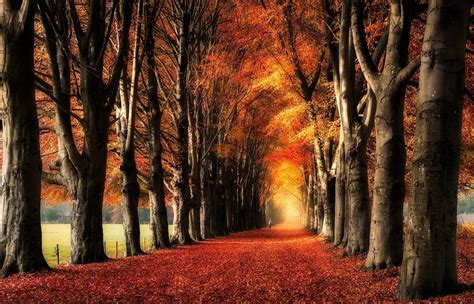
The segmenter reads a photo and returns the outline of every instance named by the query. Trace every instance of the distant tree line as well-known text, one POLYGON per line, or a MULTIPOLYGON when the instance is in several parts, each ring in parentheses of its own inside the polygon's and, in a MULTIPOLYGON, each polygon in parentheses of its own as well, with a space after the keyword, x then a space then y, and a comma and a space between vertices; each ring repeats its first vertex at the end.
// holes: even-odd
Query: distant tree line
MULTIPOLYGON (((44 224, 71 224, 71 207, 66 205, 60 205, 58 206, 43 206, 41 209, 41 222, 44 224)), ((121 206, 104 206, 103 210, 102 219, 103 224, 123 224, 123 215, 121 206)), ((138 208, 138 216, 140 224, 150 224, 150 212, 149 208, 138 208)), ((173 217, 171 208, 167 208, 168 214, 167 218, 170 223, 173 217)))

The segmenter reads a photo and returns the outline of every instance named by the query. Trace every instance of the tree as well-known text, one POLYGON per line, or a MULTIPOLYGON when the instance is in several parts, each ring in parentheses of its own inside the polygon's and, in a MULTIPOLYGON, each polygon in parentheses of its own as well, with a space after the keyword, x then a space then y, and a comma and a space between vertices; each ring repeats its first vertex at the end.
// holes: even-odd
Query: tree
POLYGON ((8 0, 1 3, 2 26, 1 30, 4 52, 0 60, 2 71, 1 77, 2 87, 2 93, 5 110, 3 117, 3 152, 2 187, 0 223, 0 261, 2 265, 0 276, 4 277, 15 272, 24 273, 37 271, 49 268, 43 256, 42 249, 42 240, 40 216, 41 176, 41 163, 39 143, 39 130, 35 100, 34 71, 34 16, 37 1, 8 0))
POLYGON ((138 215, 138 209, 140 190, 135 152, 136 123, 138 96, 139 75, 140 75, 143 61, 142 40, 147 41, 152 34, 152 27, 155 20, 148 20, 150 24, 145 25, 146 33, 142 33, 143 25, 143 20, 144 0, 137 1, 136 16, 136 22, 133 45, 131 71, 130 78, 128 75, 128 51, 124 58, 125 61, 120 83, 120 102, 117 106, 116 112, 118 121, 117 122, 119 139, 121 163, 120 168, 122 175, 122 205, 123 209, 126 253, 127 256, 141 255, 143 252, 140 247, 140 223, 138 215))
MULTIPOLYGON (((146 89, 148 100, 148 106, 146 109, 148 141, 147 149, 150 160, 150 172, 148 186, 148 192, 150 203, 150 226, 152 234, 152 246, 154 249, 170 247, 167 213, 165 202, 164 168, 162 162, 163 147, 161 142, 162 138, 162 118, 163 114, 160 100, 159 93, 158 69, 155 58, 155 36, 151 34, 145 43, 146 66, 147 82, 146 89)), ((156 20, 156 8, 147 2, 145 8, 145 16, 148 24, 155 25, 151 20, 156 20)))
POLYGON ((425 31, 421 59, 420 85, 417 105, 416 138, 412 174, 412 197, 409 202, 407 228, 405 237, 399 296, 403 299, 420 299, 457 290, 458 286, 456 263, 456 213, 459 175, 461 130, 464 94, 465 64, 465 49, 470 11, 473 4, 470 0, 451 1, 447 0, 429 0, 427 23, 425 31))
POLYGON ((191 172, 190 150, 189 146, 192 135, 192 127, 189 115, 193 113, 192 109, 191 80, 194 76, 193 64, 202 55, 200 45, 204 37, 209 35, 210 26, 214 24, 214 17, 220 1, 211 2, 199 0, 172 0, 165 2, 158 21, 163 25, 159 28, 159 37, 163 44, 160 58, 161 70, 160 74, 165 76, 159 79, 161 86, 161 97, 165 100, 171 115, 173 132, 173 164, 172 172, 173 176, 170 187, 173 197, 174 223, 174 233, 171 239, 172 243, 184 244, 192 242, 189 229, 190 225, 189 211, 196 208, 190 204, 197 201, 193 195, 198 191, 191 192, 191 184, 195 185, 190 175, 196 172, 191 172))
POLYGON ((408 64, 408 46, 410 38, 410 27, 415 8, 414 1, 391 1, 390 6, 389 29, 385 59, 382 71, 379 71, 369 53, 365 37, 362 12, 363 8, 359 0, 353 0, 352 5, 352 31, 355 49, 362 71, 375 98, 376 105, 375 120, 376 142, 376 151, 375 178, 371 219, 369 250, 364 267, 368 269, 381 269, 400 264, 402 259, 403 227, 403 203, 405 195, 404 177, 405 173, 405 147, 403 117, 403 109, 405 93, 405 87, 408 81, 417 70, 420 64, 419 56, 408 64))
MULTIPOLYGON (((344 0, 342 3, 339 42, 337 46, 333 41, 331 28, 327 29, 326 39, 331 56, 334 86, 341 125, 338 152, 336 158, 336 206, 335 243, 345 245, 347 254, 353 254, 366 251, 368 247, 369 225, 369 213, 366 148, 368 139, 373 125, 374 103, 371 93, 367 94, 367 106, 363 108, 363 119, 359 119, 358 103, 355 85, 355 67, 353 43, 350 33, 350 23, 351 1, 344 0)), ((326 20, 333 22, 327 18, 336 16, 328 1, 323 1, 322 5, 326 12, 326 20)))
POLYGON ((64 0, 52 1, 40 0, 40 6, 43 26, 46 34, 46 41, 51 67, 52 85, 37 78, 39 88, 51 97, 55 104, 57 134, 60 142, 58 160, 50 166, 57 173, 46 173, 42 176, 49 182, 65 186, 73 199, 71 262, 77 264, 105 261, 107 259, 103 246, 102 211, 108 148, 108 135, 110 124, 109 118, 114 107, 125 55, 128 50, 128 39, 132 10, 132 1, 114 1, 108 15, 106 2, 97 0, 87 1, 87 8, 79 13, 77 9, 78 4, 71 0, 67 9, 64 0), (104 81, 104 60, 111 33, 112 23, 118 9, 120 12, 119 52, 111 69, 108 81, 104 81), (83 113, 82 118, 71 110, 71 72, 69 67, 72 60, 75 65, 74 73, 78 72, 80 85, 77 93, 78 101, 82 106, 83 113), (71 123, 71 118, 77 120, 82 127, 84 144, 81 151, 78 145, 79 140, 75 137, 71 123), (68 19, 70 19, 77 44, 78 58, 73 56, 68 19), (84 18, 88 21, 83 23, 80 18, 84 18))

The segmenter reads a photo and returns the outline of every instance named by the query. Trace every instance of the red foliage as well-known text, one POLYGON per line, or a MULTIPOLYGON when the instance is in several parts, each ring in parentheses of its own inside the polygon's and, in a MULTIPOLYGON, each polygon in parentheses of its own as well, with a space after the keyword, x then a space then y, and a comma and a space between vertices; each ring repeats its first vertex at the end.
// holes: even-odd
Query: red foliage
MULTIPOLYGON (((336 301, 395 301, 394 293, 399 279, 399 268, 375 272, 359 272, 364 257, 341 258, 338 252, 307 232, 293 225, 282 225, 271 229, 238 233, 231 236, 175 249, 159 251, 140 257, 112 261, 108 263, 69 267, 62 267, 50 273, 43 273, 25 276, 16 276, 5 279, 0 286, 0 297, 2 301, 15 302, 163 302, 189 301, 224 302, 284 302, 317 300, 336 301)), ((459 278, 463 286, 471 286, 470 290, 465 290, 458 294, 432 299, 441 301, 468 302, 474 298, 474 273, 465 258, 460 255, 458 259, 459 278)), ((458 249, 473 262, 474 256, 474 238, 460 240, 458 249)))

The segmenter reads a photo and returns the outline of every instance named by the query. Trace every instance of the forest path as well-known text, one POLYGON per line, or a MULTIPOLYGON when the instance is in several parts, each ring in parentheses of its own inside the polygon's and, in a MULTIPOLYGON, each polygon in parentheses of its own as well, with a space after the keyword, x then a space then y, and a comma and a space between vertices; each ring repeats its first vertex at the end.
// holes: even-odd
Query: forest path
MULTIPOLYGON (((243 232, 224 237, 174 249, 157 251, 140 257, 112 260, 107 263, 68 267, 62 267, 50 273, 43 273, 21 277, 16 276, 0 281, 0 301, 31 302, 45 301, 58 302, 95 302, 114 301, 127 302, 161 302, 190 301, 213 302, 278 302, 317 300, 393 300, 399 273, 397 268, 371 273, 358 271, 363 257, 340 258, 340 252, 295 224, 283 224, 272 228, 243 232)), ((470 291, 467 296, 474 294, 470 291)))

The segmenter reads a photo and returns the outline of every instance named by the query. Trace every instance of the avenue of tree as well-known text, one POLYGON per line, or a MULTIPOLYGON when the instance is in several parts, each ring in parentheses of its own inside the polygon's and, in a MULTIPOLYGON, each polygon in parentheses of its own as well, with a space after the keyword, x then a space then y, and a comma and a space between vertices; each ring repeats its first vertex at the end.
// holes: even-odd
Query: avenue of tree
POLYGON ((459 290, 456 268, 456 216, 459 188, 470 188, 472 173, 461 169, 474 156, 474 145, 464 150, 463 141, 474 142, 464 131, 463 123, 474 127, 470 82, 474 37, 472 0, 371 0, 249 0, 4 0, 0 2, 2 136, 3 146, 0 211, 0 276, 49 269, 43 256, 40 214, 41 203, 59 191, 72 205, 70 263, 81 264, 105 261, 102 225, 102 207, 115 195, 122 208, 127 257, 142 254, 138 206, 149 206, 153 249, 191 243, 239 231, 264 227, 269 219, 279 223, 282 213, 274 197, 277 190, 273 166, 283 161, 293 161, 302 167, 299 198, 305 227, 323 236, 326 241, 344 249, 345 255, 367 254, 363 268, 369 272, 401 265, 399 299, 422 299, 459 290), (173 223, 167 221, 166 205, 173 206, 173 223), (173 224, 173 236, 169 237, 168 224, 173 224))

